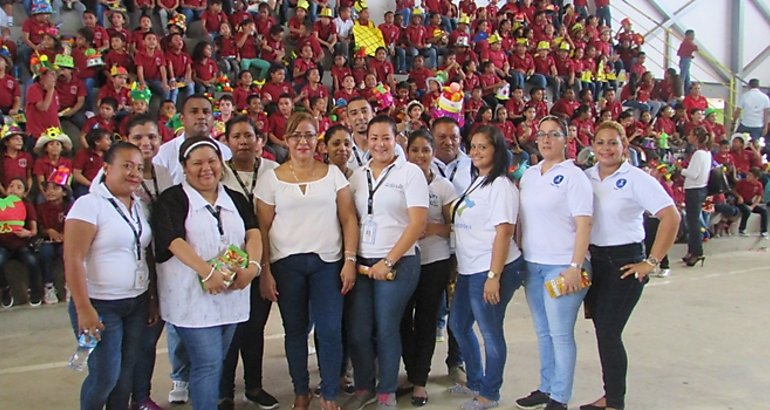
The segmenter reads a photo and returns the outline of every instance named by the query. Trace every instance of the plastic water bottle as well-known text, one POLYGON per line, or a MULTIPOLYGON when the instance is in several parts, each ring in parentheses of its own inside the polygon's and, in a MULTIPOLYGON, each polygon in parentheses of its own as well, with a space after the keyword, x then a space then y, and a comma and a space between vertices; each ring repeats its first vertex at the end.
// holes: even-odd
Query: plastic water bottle
POLYGON ((90 355, 97 345, 99 341, 91 334, 81 333, 77 339, 78 344, 77 348, 68 361, 68 367, 75 371, 83 371, 87 366, 87 362, 90 355))

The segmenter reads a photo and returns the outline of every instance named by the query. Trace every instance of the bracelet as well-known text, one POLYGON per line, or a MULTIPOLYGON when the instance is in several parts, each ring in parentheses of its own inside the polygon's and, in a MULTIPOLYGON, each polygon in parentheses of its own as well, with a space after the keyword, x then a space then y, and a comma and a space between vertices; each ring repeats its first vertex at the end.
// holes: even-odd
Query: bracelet
POLYGON ((355 256, 352 256, 346 255, 344 258, 345 261, 347 261, 355 263, 357 260, 355 256))
POLYGON ((346 250, 345 252, 344 250, 344 256, 348 257, 349 256, 356 257, 357 255, 358 254, 354 251, 350 251, 346 250))
POLYGON ((257 275, 255 276, 260 276, 260 275, 262 271, 262 264, 257 261, 253 260, 249 260, 248 265, 255 265, 257 268, 257 275))
POLYGON ((205 283, 206 282, 212 277, 215 270, 215 266, 211 266, 211 269, 207 276, 203 279, 202 278, 201 283, 205 283))

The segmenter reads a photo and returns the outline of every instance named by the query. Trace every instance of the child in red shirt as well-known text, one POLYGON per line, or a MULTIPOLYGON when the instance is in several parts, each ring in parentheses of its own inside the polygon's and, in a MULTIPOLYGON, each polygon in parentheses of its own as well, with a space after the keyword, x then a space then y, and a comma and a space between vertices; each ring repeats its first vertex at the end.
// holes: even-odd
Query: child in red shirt
MULTIPOLYGON (((43 291, 42 281, 36 255, 30 246, 32 238, 37 235, 37 217, 34 206, 26 198, 29 191, 24 179, 15 178, 10 181, 7 191, 8 195, 14 195, 21 199, 26 212, 26 217, 23 226, 16 230, 0 234, 0 247, 6 255, 4 262, 11 257, 15 257, 25 265, 29 274, 28 282, 29 286, 29 304, 34 307, 40 305, 43 291)), ((3 276, 2 280, 3 284, 4 301, 9 298, 10 303, 4 303, 4 308, 12 307, 14 299, 10 295, 11 289, 3 276)), ((0 269, 6 268, 3 263, 0 269)))
POLYGON ((95 128, 90 130, 86 136, 87 145, 83 146, 77 153, 73 161, 73 196, 77 198, 88 193, 89 188, 98 172, 103 166, 103 155, 109 148, 112 142, 111 140, 112 132, 106 129, 99 128, 95 128))
POLYGON ((766 238, 768 225, 768 209, 762 205, 763 200, 764 190, 763 184, 759 180, 762 174, 760 169, 755 167, 746 174, 746 178, 737 182, 733 190, 736 197, 736 204, 741 213, 741 219, 739 227, 739 235, 744 236, 748 236, 746 229, 747 223, 751 213, 759 214, 761 218, 760 225, 760 236, 766 238))
MULTIPOLYGON (((334 56, 334 63, 330 70, 333 82, 333 91, 337 91, 340 90, 343 81, 346 76, 351 75, 352 77, 352 70, 347 65, 347 58, 344 54, 340 53, 336 53, 334 56)), ((355 88, 355 79, 353 79, 353 85, 355 88)))
POLYGON ((285 81, 285 70, 283 66, 273 66, 269 72, 269 82, 264 85, 261 90, 261 95, 263 103, 267 105, 271 103, 276 104, 281 95, 288 94, 293 100, 295 104, 302 99, 298 96, 295 96, 294 90, 289 82, 285 81))
POLYGON ((222 0, 209 0, 208 8, 202 13, 200 18, 203 24, 203 26, 209 37, 209 41, 214 42, 218 38, 220 29, 222 24, 227 21, 227 16, 222 10, 222 0))
POLYGON ((477 116, 479 111, 482 107, 486 106, 486 102, 483 99, 483 91, 481 86, 477 86, 472 89, 470 98, 464 105, 464 111, 466 122, 471 123, 477 116))
POLYGON ((247 107, 247 99, 253 92, 251 87, 252 83, 252 75, 248 70, 244 70, 239 73, 239 81, 232 94, 234 107, 238 111, 244 111, 247 107))
POLYGON ((114 117, 117 106, 117 101, 111 97, 106 97, 100 102, 99 107, 98 114, 87 120, 81 131, 80 140, 81 146, 89 146, 87 140, 87 136, 92 129, 103 129, 111 135, 116 131, 116 126, 114 117))
POLYGON ((314 22, 311 35, 315 37, 323 51, 320 57, 322 58, 326 55, 331 55, 334 51, 334 47, 337 42, 337 35, 336 26, 332 21, 332 10, 329 8, 323 8, 318 16, 318 20, 314 22))
POLYGON ((342 88, 335 92, 334 97, 335 101, 341 99, 345 100, 346 102, 359 95, 358 91, 355 88, 355 80, 352 74, 347 74, 342 81, 342 88))
POLYGON ((111 71, 111 81, 100 89, 97 99, 98 106, 106 97, 111 97, 115 99, 117 103, 117 111, 127 113, 131 102, 130 99, 130 91, 127 85, 127 71, 122 67, 114 67, 111 71))
POLYGON ((510 98, 505 104, 506 109, 508 112, 508 119, 516 123, 523 120, 523 114, 527 103, 523 99, 523 89, 520 87, 513 87, 510 93, 510 98))
POLYGON ((507 111, 504 105, 501 104, 496 107, 495 112, 495 120, 494 124, 502 133, 504 137, 506 144, 507 148, 511 148, 518 145, 515 134, 516 132, 516 128, 512 122, 508 120, 508 116, 507 111))
POLYGON ((59 129, 57 129, 58 133, 44 133, 35 144, 34 151, 38 158, 34 161, 33 174, 34 178, 38 185, 39 192, 44 193, 47 179, 59 168, 65 168, 71 172, 72 166, 70 159, 66 156, 72 148, 72 143, 69 137, 59 129))
POLYGON ((285 56, 285 50, 283 42, 283 27, 276 25, 271 28, 268 38, 264 39, 261 45, 262 51, 262 59, 273 64, 280 64, 285 56))
POLYGON ((123 67, 130 73, 135 74, 136 70, 135 65, 131 56, 126 49, 126 40, 121 33, 109 39, 110 50, 106 54, 103 60, 105 64, 103 71, 105 76, 109 76, 110 72, 113 67, 123 67))
POLYGON ((308 81, 306 76, 310 68, 318 66, 313 59, 312 47, 308 44, 302 46, 300 53, 300 57, 294 61, 293 67, 294 89, 298 92, 306 85, 308 81))
POLYGON ((366 76, 369 72, 367 64, 368 59, 366 55, 365 50, 359 49, 354 56, 353 62, 353 66, 351 72, 354 77, 357 88, 364 89, 364 81, 366 76))
POLYGON ((180 89, 184 89, 185 96, 194 94, 194 86, 192 78, 192 59, 183 49, 184 44, 182 35, 178 34, 171 34, 170 37, 169 47, 164 56, 167 63, 167 69, 169 82, 170 92, 167 98, 176 104, 180 89))
POLYGON ((302 98, 302 103, 305 107, 307 111, 313 111, 310 103, 311 99, 316 97, 328 100, 330 94, 327 87, 321 84, 321 79, 319 71, 317 67, 311 67, 307 72, 307 85, 302 90, 300 94, 302 98))
POLYGON ((375 58, 371 63, 370 70, 375 73, 378 82, 389 86, 390 88, 395 89, 395 85, 394 68, 391 62, 387 60, 387 50, 383 47, 378 47, 375 53, 375 58))
POLYGON ((50 127, 59 127, 60 125, 58 114, 59 110, 59 106, 55 88, 56 80, 56 73, 51 70, 46 70, 35 77, 33 84, 27 88, 25 101, 26 129, 28 133, 31 137, 36 139, 43 131, 50 127))
POLYGON ((31 187, 32 183, 33 157, 28 153, 24 151, 24 137, 27 135, 19 128, 12 125, 7 129, 2 137, 3 144, 2 163, 2 180, 0 180, 0 192, 4 195, 8 194, 7 189, 10 183, 14 178, 18 178, 25 182, 26 186, 31 187))
POLYGON ((52 267, 55 261, 61 261, 63 248, 64 221, 70 207, 70 203, 67 197, 70 189, 69 185, 60 185, 63 179, 71 174, 71 168, 67 166, 67 171, 62 170, 60 174, 50 176, 54 177, 43 184, 43 194, 46 201, 37 205, 36 212, 38 223, 38 234, 46 240, 41 244, 38 254, 44 287, 44 303, 49 304, 54 304, 59 302, 53 282, 54 276, 52 267))
POLYGON ((10 54, 9 56, 0 52, 0 110, 2 114, 12 116, 19 113, 21 106, 21 92, 19 84, 16 78, 9 74, 13 64, 10 54))
POLYGON ((218 74, 218 68, 216 62, 212 57, 213 50, 211 44, 205 41, 201 41, 196 46, 193 53, 192 59, 194 63, 193 80, 195 83, 195 93, 208 93, 213 95, 217 81, 218 74))
POLYGON ((149 87, 155 94, 163 96, 166 100, 170 95, 170 89, 168 81, 166 63, 163 53, 158 47, 158 40, 157 35, 153 32, 149 32, 145 34, 145 49, 136 53, 135 58, 137 69, 137 80, 141 88, 149 87))
POLYGON ((284 162, 288 154, 287 145, 285 140, 286 126, 289 117, 293 111, 294 106, 291 96, 285 94, 280 96, 277 102, 278 109, 268 117, 268 148, 274 155, 279 163, 284 162))
POLYGON ((131 36, 130 45, 130 49, 132 53, 136 53, 136 51, 144 49, 144 34, 152 30, 152 21, 150 15, 141 15, 139 22, 139 26, 132 32, 131 36))
POLYGON ((229 22, 223 22, 220 27, 219 36, 214 43, 216 46, 217 62, 221 63, 221 69, 230 81, 232 87, 235 83, 240 67, 238 59, 238 50, 237 43, 232 32, 232 27, 229 22))

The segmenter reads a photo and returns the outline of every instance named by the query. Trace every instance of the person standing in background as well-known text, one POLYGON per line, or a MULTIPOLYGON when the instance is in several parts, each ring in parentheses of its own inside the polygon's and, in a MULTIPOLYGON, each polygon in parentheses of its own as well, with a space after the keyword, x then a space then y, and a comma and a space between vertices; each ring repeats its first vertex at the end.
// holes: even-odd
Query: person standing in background
POLYGON ((736 132, 741 133, 748 133, 754 141, 768 134, 768 122, 770 122, 770 97, 759 89, 759 79, 749 79, 749 90, 741 96, 733 114, 733 124, 737 124, 736 132))
POLYGON ((685 37, 676 53, 679 57, 680 78, 683 83, 685 93, 689 92, 691 81, 690 74, 690 70, 695 51, 699 51, 698 46, 694 43, 695 35, 695 31, 689 28, 685 33, 685 37))

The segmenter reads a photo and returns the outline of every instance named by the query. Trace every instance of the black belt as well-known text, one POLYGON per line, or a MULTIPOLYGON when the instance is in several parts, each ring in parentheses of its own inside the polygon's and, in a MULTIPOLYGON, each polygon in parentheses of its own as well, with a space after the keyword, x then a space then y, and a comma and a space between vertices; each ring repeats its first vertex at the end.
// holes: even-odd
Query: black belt
POLYGON ((619 253, 636 254, 640 254, 644 255, 645 251, 645 247, 643 243, 633 243, 629 244, 610 246, 602 246, 590 245, 589 250, 592 256, 606 256, 615 255, 619 253))

